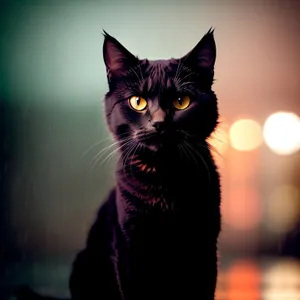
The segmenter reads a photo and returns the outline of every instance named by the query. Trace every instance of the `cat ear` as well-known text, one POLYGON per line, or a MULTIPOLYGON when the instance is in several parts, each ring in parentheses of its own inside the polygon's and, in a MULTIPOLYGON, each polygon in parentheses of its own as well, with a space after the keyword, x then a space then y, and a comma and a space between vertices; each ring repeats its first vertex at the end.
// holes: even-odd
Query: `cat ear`
POLYGON ((194 69, 195 67, 199 69, 203 69, 202 68, 210 70, 213 74, 214 70, 214 66, 216 58, 216 46, 214 38, 214 29, 211 28, 203 37, 195 47, 186 55, 181 59, 185 64, 190 66, 194 69))
POLYGON ((103 30, 103 34, 105 38, 103 46, 103 55, 104 61, 106 66, 108 79, 112 77, 119 77, 125 74, 130 68, 134 66, 138 63, 138 59, 132 54, 119 42, 115 38, 111 36, 103 30))

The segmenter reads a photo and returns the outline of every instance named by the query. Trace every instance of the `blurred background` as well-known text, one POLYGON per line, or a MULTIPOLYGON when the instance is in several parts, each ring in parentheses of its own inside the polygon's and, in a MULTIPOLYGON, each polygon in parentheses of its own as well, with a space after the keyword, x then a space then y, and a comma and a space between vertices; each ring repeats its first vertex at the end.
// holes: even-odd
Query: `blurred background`
POLYGON ((223 227, 219 242, 220 270, 216 300, 251 300, 300 299, 300 50, 300 1, 190 1, 153 0, 148 2, 128 0, 76 1, 12 1, 0 0, 0 98, 1 102, 0 121, 1 154, 0 246, 0 299, 13 299, 10 292, 19 283, 28 283, 38 291, 60 296, 68 296, 67 285, 72 259, 84 245, 86 235, 99 207, 114 183, 115 155, 103 161, 110 152, 97 153, 112 143, 105 125, 102 100, 107 88, 106 74, 102 57, 103 29, 114 36, 133 53, 150 59, 179 57, 191 50, 211 26, 215 27, 215 36, 218 52, 216 64, 214 89, 219 99, 221 125, 209 141, 215 148, 214 155, 221 172, 223 197, 222 201, 223 227))

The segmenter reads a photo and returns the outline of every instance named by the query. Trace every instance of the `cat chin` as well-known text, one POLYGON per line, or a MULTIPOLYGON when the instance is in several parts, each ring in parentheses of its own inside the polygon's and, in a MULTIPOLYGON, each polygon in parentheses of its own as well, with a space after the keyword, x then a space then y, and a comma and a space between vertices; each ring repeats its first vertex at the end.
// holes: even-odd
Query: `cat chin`
POLYGON ((154 152, 158 154, 160 154, 165 148, 166 150, 166 145, 161 143, 162 144, 149 144, 145 145, 145 148, 149 151, 147 152, 151 152, 149 154, 154 152))
POLYGON ((148 145, 146 146, 150 151, 155 152, 158 150, 160 150, 158 149, 162 147, 155 145, 148 145))

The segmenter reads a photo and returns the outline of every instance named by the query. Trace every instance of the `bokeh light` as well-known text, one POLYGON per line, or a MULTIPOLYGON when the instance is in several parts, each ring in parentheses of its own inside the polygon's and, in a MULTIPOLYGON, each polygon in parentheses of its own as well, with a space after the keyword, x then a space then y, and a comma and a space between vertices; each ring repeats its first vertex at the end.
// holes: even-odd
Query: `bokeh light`
POLYGON ((253 150, 257 148, 261 145, 263 140, 262 135, 262 130, 260 124, 254 120, 250 119, 240 119, 232 124, 230 128, 229 134, 231 146, 235 149, 241 151, 249 151, 253 150))
POLYGON ((263 277, 264 289, 262 292, 262 299, 266 300, 289 299, 299 299, 300 275, 300 264, 298 260, 288 259, 289 260, 280 261, 269 267, 264 273, 263 277))
POLYGON ((275 188, 267 202, 267 209, 266 214, 265 225, 270 232, 277 233, 284 233, 288 231, 293 228, 298 219, 300 215, 300 193, 298 189, 294 186, 290 185, 282 185, 275 188))
POLYGON ((269 116, 266 121, 263 127, 263 136, 266 143, 271 150, 275 153, 281 155, 288 155, 292 154, 296 152, 300 149, 300 118, 296 114, 289 112, 278 112, 269 116))
POLYGON ((257 260, 247 259, 238 259, 231 262, 227 268, 219 272, 217 288, 215 296, 217 300, 281 300, 285 299, 294 300, 300 299, 299 295, 300 287, 300 264, 299 260, 290 258, 277 260, 270 259, 261 265, 257 260))
POLYGON ((260 299, 259 289, 261 277, 260 272, 258 266, 250 261, 244 260, 240 260, 236 262, 228 269, 226 281, 227 285, 227 298, 225 299, 232 300, 256 300, 260 299))

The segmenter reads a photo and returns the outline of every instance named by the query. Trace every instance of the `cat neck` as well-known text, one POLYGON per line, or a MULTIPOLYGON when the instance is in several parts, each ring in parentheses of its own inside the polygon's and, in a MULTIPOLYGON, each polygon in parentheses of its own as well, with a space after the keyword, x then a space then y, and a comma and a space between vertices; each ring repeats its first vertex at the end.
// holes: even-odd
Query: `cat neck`
MULTIPOLYGON (((151 225, 149 228, 154 228, 153 222, 158 224, 161 217, 174 221, 181 218, 189 218, 193 213, 198 214, 202 212, 209 213, 210 209, 214 209, 215 204, 210 198, 214 199, 213 192, 218 194, 219 186, 219 177, 211 156, 203 156, 182 164, 178 163, 174 164, 166 162, 163 166, 156 167, 156 172, 147 171, 147 166, 142 170, 138 170, 139 166, 133 165, 129 165, 126 169, 121 159, 117 165, 117 195, 116 199, 119 224, 123 227, 129 226, 133 220, 145 220, 145 216, 151 225)), ((169 159, 171 162, 174 158, 170 155, 169 159)), ((163 225, 159 224, 158 228, 163 225)))

